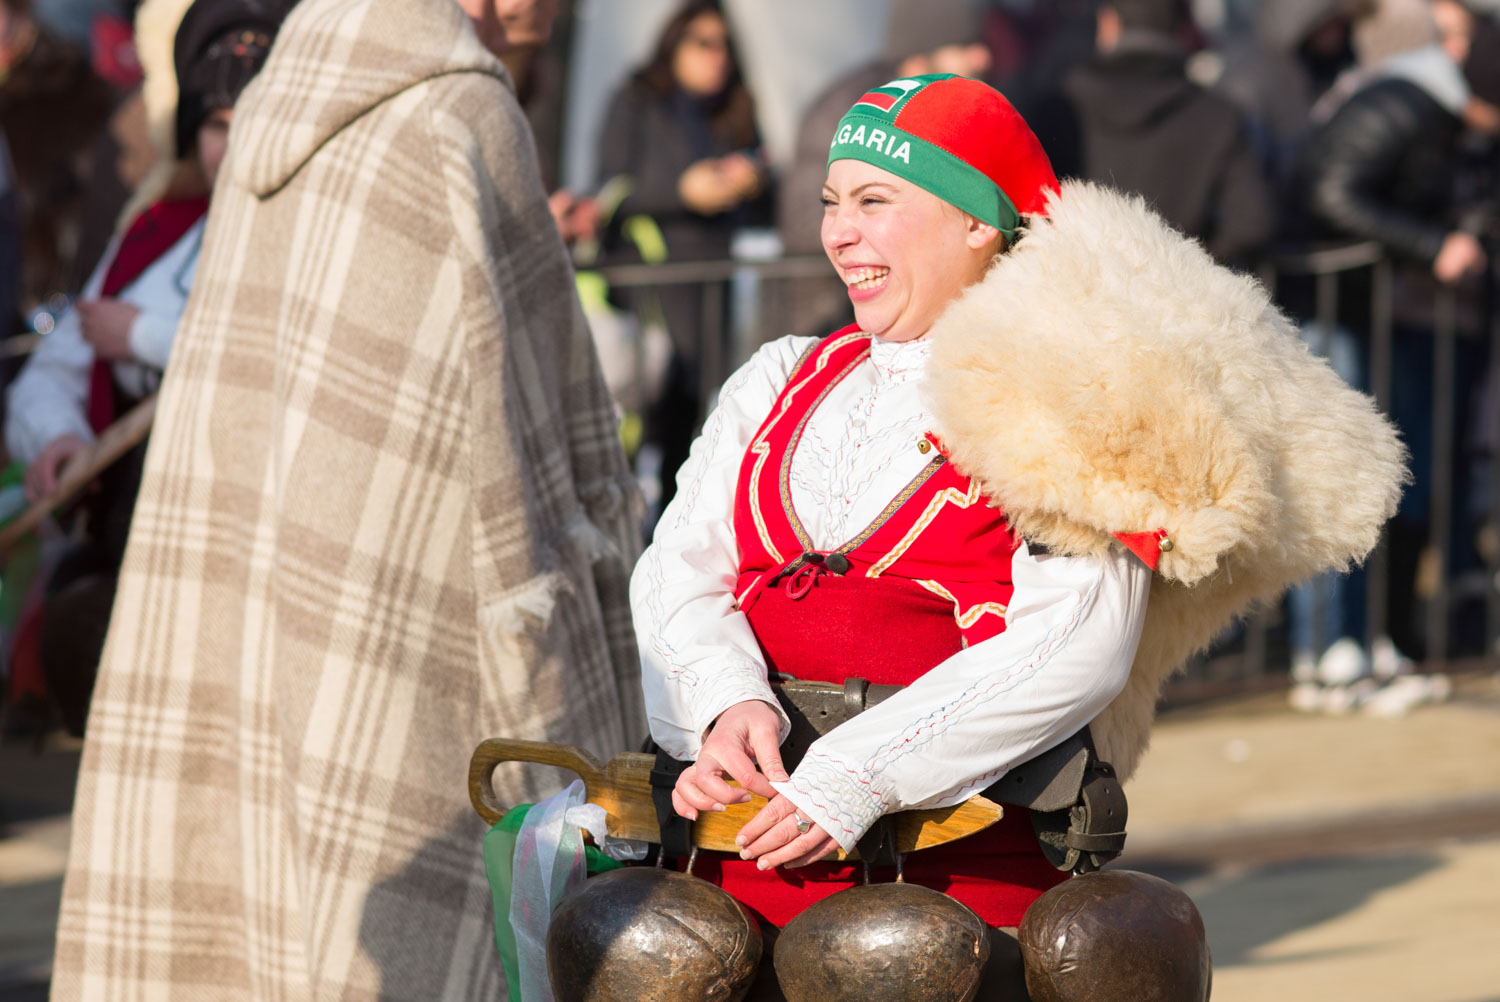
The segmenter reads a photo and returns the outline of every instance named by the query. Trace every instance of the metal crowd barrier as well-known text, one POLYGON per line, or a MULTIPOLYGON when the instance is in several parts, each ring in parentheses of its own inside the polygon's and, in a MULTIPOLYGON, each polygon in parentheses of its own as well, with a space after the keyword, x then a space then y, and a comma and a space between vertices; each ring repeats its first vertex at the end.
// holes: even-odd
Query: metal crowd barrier
MULTIPOLYGON (((830 267, 821 255, 760 261, 726 261, 610 266, 597 269, 613 289, 647 289, 691 285, 702 289, 702 325, 699 334, 702 398, 708 408, 724 379, 762 343, 789 332, 788 281, 829 277, 830 267), (746 306, 733 292, 747 282, 756 291, 748 305, 754 315, 747 324, 742 310, 726 311, 726 302, 746 306)), ((1428 543, 1423 558, 1425 588, 1422 594, 1428 665, 1450 661, 1455 602, 1485 599, 1485 657, 1500 658, 1500 574, 1495 545, 1484 556, 1484 571, 1455 578, 1453 570, 1456 348, 1459 331, 1456 293, 1444 288, 1433 303, 1434 360, 1428 543)), ((1369 329, 1354 332, 1366 341, 1366 387, 1381 408, 1388 411, 1392 401, 1395 268, 1377 243, 1365 242, 1279 251, 1268 255, 1257 274, 1275 298, 1290 282, 1312 283, 1311 319, 1330 330, 1340 322, 1340 280, 1357 272, 1369 272, 1369 329)), ((1284 684, 1285 659, 1274 656, 1272 642, 1282 618, 1278 604, 1265 608, 1189 668, 1174 690, 1181 699, 1192 699, 1284 684)), ((1365 563, 1366 643, 1388 632, 1385 603, 1391 570, 1384 542, 1365 563)), ((1500 392, 1500 314, 1487 308, 1484 313, 1492 392, 1500 392)), ((1500 532, 1500 457, 1491 457, 1487 502, 1490 531, 1500 532)))
MULTIPOLYGON (((1428 542, 1422 566, 1426 662, 1435 666, 1449 662, 1455 602, 1484 599, 1484 658, 1500 660, 1500 455, 1489 455, 1486 520, 1492 537, 1480 571, 1455 577, 1453 559, 1455 450, 1457 445, 1455 399, 1459 331, 1457 294, 1447 287, 1437 292, 1433 305, 1433 361, 1428 542)), ((615 265, 595 269, 613 289, 647 290, 691 285, 701 290, 701 324, 698 332, 701 399, 708 408, 724 380, 761 344, 789 331, 788 282, 830 277, 830 266, 821 255, 755 261, 676 262, 659 265, 615 265)), ((1385 411, 1392 400, 1395 269, 1378 244, 1367 242, 1279 252, 1269 255, 1257 273, 1274 297, 1292 279, 1313 281, 1312 318, 1327 330, 1339 324, 1341 278, 1368 269, 1370 279, 1369 330, 1354 332, 1368 339, 1366 388, 1385 411)), ((1272 657, 1270 640, 1280 621, 1278 606, 1264 608, 1206 655, 1199 658, 1175 684, 1178 698, 1189 699, 1281 684, 1280 661, 1272 657)), ((1366 643, 1387 632, 1386 598, 1391 570, 1384 541, 1365 564, 1366 643)), ((1500 284, 1500 255, 1492 255, 1481 337, 1488 339, 1489 392, 1500 393, 1500 311, 1489 307, 1500 284)), ((6 354, 21 354, 34 346, 35 338, 13 339, 6 354)))

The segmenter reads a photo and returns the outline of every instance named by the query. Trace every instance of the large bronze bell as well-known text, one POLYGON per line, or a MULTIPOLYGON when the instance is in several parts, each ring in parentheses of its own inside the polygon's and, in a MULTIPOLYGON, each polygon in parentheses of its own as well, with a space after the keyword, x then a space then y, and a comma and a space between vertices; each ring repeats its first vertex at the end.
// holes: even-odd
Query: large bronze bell
POLYGON ((725 891, 696 877, 663 868, 631 867, 608 872, 589 879, 565 896, 552 915, 547 937, 547 969, 556 1002, 738 1002, 743 999, 756 975, 763 948, 759 926, 725 891))
POLYGON ((856 887, 836 893, 804 910, 787 924, 776 943, 773 960, 781 989, 789 1002, 969 1002, 976 994, 990 951, 989 930, 969 907, 935 890, 907 883, 883 883, 856 887))
POLYGON ((1126 870, 1105 870, 1076 877, 1049 890, 1030 906, 1018 930, 1029 993, 1035 1002, 1207 1002, 1211 983, 1211 963, 1202 918, 1189 896, 1168 882, 1144 873, 1126 870))

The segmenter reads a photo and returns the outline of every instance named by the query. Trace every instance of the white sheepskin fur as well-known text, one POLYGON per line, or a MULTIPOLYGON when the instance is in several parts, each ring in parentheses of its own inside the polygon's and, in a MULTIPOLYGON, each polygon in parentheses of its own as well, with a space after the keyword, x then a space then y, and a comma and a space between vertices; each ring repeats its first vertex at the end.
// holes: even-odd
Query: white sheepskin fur
POLYGON ((958 468, 977 479, 1023 537, 1064 554, 1100 553, 1115 544, 1112 533, 1166 530, 1172 542, 1152 587, 1143 635, 1127 687, 1091 726, 1101 755, 1128 779, 1144 751, 1161 686, 1168 676, 1254 602, 1272 599, 1296 581, 1361 560, 1376 544, 1406 482, 1405 449, 1371 399, 1345 385, 1324 361, 1312 355, 1257 281, 1218 266, 1200 246, 1174 230, 1140 200, 1091 183, 1067 182, 1015 247, 944 313, 931 332, 934 348, 925 390, 940 435, 958 468))

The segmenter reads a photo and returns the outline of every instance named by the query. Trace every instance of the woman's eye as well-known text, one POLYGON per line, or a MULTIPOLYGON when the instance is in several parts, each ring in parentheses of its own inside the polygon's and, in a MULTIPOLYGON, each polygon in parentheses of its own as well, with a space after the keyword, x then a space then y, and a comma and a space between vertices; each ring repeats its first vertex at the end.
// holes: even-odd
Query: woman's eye
POLYGON ((827 196, 821 196, 820 201, 821 205, 826 209, 832 207, 836 204, 833 199, 832 199, 827 196))
POLYGON ((861 198, 861 205, 864 206, 883 204, 885 200, 882 198, 871 196, 866 196, 861 198))

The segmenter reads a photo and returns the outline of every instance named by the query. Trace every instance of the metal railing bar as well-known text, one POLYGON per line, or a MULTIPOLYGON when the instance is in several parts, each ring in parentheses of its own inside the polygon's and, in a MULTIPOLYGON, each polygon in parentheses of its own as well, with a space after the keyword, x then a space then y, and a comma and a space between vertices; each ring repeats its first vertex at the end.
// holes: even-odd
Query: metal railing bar
MULTIPOLYGON (((1369 391, 1382 411, 1390 413, 1392 374, 1393 303, 1394 289, 1393 270, 1389 259, 1383 258, 1372 267, 1371 344, 1367 379, 1369 391)), ((1388 634, 1387 599, 1389 592, 1389 566, 1388 533, 1383 530, 1378 544, 1367 560, 1365 584, 1366 630, 1366 648, 1370 649, 1375 639, 1388 634)))
POLYGON ((803 255, 764 260, 732 260, 668 262, 661 264, 620 264, 588 269, 602 275, 611 286, 621 287, 638 286, 663 286, 727 281, 738 273, 751 272, 765 279, 832 277, 834 273, 826 257, 803 255))
POLYGON ((701 324, 699 334, 700 353, 699 357, 700 413, 695 416, 695 423, 701 423, 728 374, 726 364, 725 281, 711 281, 704 284, 701 296, 701 324))
POLYGON ((1435 305, 1432 419, 1432 442, 1431 481, 1429 497, 1429 558, 1437 561, 1426 617, 1427 661, 1440 662, 1446 659, 1449 624, 1449 575, 1452 566, 1451 551, 1453 485, 1454 409, 1453 391, 1455 375, 1457 297, 1453 290, 1445 288, 1438 293, 1435 305))
POLYGON ((1273 251, 1267 259, 1281 275, 1310 275, 1341 272, 1374 265, 1386 257, 1382 245, 1374 241, 1364 241, 1359 243, 1324 246, 1307 249, 1273 251))
MULTIPOLYGON (((1485 558, 1486 606, 1485 657, 1500 662, 1500 441, 1500 430, 1492 428, 1486 488, 1488 492, 1487 529, 1490 539, 1488 551, 1485 558)), ((1500 396, 1500 301, 1500 264, 1492 254, 1488 305, 1491 310, 1489 327, 1490 351, 1487 389, 1491 395, 1500 396)), ((1500 411, 1500 401, 1492 400, 1490 404, 1500 411)))

